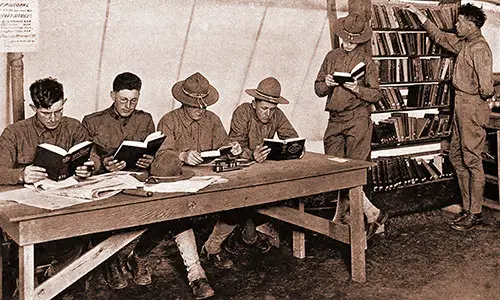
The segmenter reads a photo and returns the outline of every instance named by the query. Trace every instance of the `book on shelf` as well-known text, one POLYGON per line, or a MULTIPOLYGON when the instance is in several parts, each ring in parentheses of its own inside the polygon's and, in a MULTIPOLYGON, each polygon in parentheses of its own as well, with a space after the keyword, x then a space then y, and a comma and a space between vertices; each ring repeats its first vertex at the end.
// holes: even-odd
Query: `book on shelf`
POLYGON ((338 84, 342 84, 346 82, 353 82, 357 80, 363 76, 366 72, 366 66, 364 62, 360 62, 352 68, 350 72, 345 72, 335 71, 332 75, 334 79, 334 81, 338 83, 338 84))
POLYGON ((292 138, 283 140, 277 139, 264 139, 263 145, 268 147, 272 150, 267 157, 267 159, 272 160, 282 160, 295 159, 299 158, 303 155, 305 148, 305 138, 292 138))
POLYGON ((93 143, 89 141, 85 141, 75 145, 68 150, 62 148, 52 144, 44 143, 37 146, 33 165, 45 168, 49 178, 57 181, 65 179, 73 175, 77 167, 84 165, 85 162, 89 160, 92 146, 93 143))
POLYGON ((158 150, 165 139, 166 138, 161 131, 157 131, 150 134, 146 137, 144 141, 134 141, 126 140, 122 142, 113 156, 114 160, 122 161, 126 161, 126 169, 135 168, 137 161, 141 158, 146 154, 154 156, 158 150))
POLYGON ((409 157, 405 156, 389 157, 380 157, 374 161, 376 165, 369 169, 369 176, 371 187, 373 191, 388 191, 403 186, 434 181, 441 178, 445 178, 453 176, 451 164, 447 156, 437 155, 429 160, 419 157, 409 157), (452 171, 444 171, 444 168, 448 168, 452 171))
POLYGON ((203 164, 210 163, 215 159, 219 158, 230 153, 232 146, 228 145, 227 146, 223 146, 218 149, 205 151, 200 152, 200 155, 203 159, 203 164))

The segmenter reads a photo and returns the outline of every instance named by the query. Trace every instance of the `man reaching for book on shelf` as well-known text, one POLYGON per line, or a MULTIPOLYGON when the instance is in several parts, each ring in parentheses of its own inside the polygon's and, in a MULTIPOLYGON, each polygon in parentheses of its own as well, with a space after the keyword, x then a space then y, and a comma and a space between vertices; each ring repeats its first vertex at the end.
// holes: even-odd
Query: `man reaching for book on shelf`
MULTIPOLYGON (((320 97, 328 96, 325 109, 330 115, 326 131, 324 135, 325 154, 361 160, 369 159, 371 147, 372 126, 370 104, 378 102, 381 98, 379 87, 377 69, 366 49, 359 45, 364 45, 371 40, 372 33, 371 28, 367 21, 359 13, 351 13, 346 17, 337 19, 333 27, 335 34, 341 38, 342 43, 341 47, 330 51, 326 56, 315 80, 315 92, 320 97), (351 70, 362 61, 366 66, 366 72, 363 76, 353 81, 340 84, 335 81, 332 74, 337 71, 344 72, 351 70)), ((387 219, 387 214, 381 211, 370 202, 364 194, 363 208, 369 224, 367 231, 367 238, 371 237, 387 219)), ((339 200, 333 222, 347 222, 346 215, 349 205, 347 191, 342 191, 339 196, 339 200)))
MULTIPOLYGON (((46 78, 35 81, 29 88, 31 98, 33 102, 30 106, 36 114, 27 119, 16 122, 5 129, 0 137, 0 184, 9 184, 34 183, 48 177, 44 169, 32 165, 38 144, 48 143, 62 148, 66 150, 79 143, 89 140, 88 133, 78 120, 63 116, 63 109, 66 102, 64 96, 63 85, 54 78, 46 78)), ((70 239, 36 245, 35 265, 51 264, 53 271, 57 272, 81 254, 84 245, 77 239, 70 239), (58 262, 52 265, 53 256, 58 262)), ((99 167, 100 163, 98 156, 91 152, 91 164, 77 167, 76 175, 80 177, 89 177, 92 173, 90 166, 99 167)))
MULTIPOLYGON (((281 85, 278 80, 273 77, 269 77, 262 80, 258 85, 257 89, 247 89, 246 93, 255 98, 249 103, 244 103, 237 107, 232 116, 229 136, 231 140, 240 143, 242 150, 241 157, 261 163, 265 161, 270 152, 269 148, 263 145, 264 139, 274 137, 276 133, 280 139, 295 138, 299 136, 283 112, 278 108, 278 104, 289 104, 288 100, 281 96, 281 85)), ((257 216, 254 209, 249 208, 222 213, 211 234, 204 246, 208 253, 216 253, 221 251, 221 245, 230 235, 239 222, 243 227, 241 233, 242 240, 262 253, 268 252, 271 248, 269 241, 264 235, 258 234, 254 222, 257 216)), ((237 254, 236 242, 230 237, 226 242, 224 249, 229 253, 237 254)))
POLYGON ((471 230, 482 223, 481 217, 485 177, 482 162, 482 152, 484 148, 486 136, 485 126, 488 122, 490 112, 488 101, 494 94, 492 64, 492 52, 480 29, 485 23, 486 17, 483 10, 471 4, 465 4, 459 7, 456 33, 449 33, 442 31, 417 8, 413 5, 407 5, 407 9, 416 15, 431 38, 437 43, 456 55, 452 80, 455 91, 455 100, 454 115, 450 148, 450 160, 456 171, 462 198, 462 210, 451 223, 453 229, 461 231, 471 230))

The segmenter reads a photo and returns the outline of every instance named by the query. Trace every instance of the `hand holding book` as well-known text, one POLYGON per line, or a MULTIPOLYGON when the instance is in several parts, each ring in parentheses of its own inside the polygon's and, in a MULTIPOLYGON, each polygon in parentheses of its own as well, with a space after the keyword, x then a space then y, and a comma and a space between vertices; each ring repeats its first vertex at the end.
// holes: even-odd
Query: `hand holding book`
POLYGON ((258 145, 254 150, 252 153, 253 159, 258 163, 260 163, 266 160, 271 150, 268 146, 264 145, 258 145))

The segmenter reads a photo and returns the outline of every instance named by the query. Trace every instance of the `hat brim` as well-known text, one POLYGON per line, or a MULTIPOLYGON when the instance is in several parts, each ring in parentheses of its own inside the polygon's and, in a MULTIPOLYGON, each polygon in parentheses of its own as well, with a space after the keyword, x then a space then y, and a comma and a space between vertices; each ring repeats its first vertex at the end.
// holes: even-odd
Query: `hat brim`
POLYGON ((366 26, 364 31, 359 35, 350 35, 345 31, 343 30, 344 26, 343 25, 345 20, 345 16, 344 18, 340 18, 335 20, 332 26, 334 34, 338 36, 344 41, 352 43, 358 44, 366 42, 370 40, 372 36, 372 30, 370 26, 366 26))
MULTIPOLYGON (((182 89, 183 80, 178 82, 173 86, 171 91, 174 98, 180 102, 189 106, 195 107, 199 107, 201 106, 198 98, 192 97, 184 93, 182 89)), ((208 95, 202 99, 205 106, 210 106, 217 102, 219 98, 219 94, 217 90, 211 85, 209 85, 208 95)))
POLYGON ((289 104, 289 101, 285 98, 281 96, 280 97, 275 99, 273 98, 268 98, 263 96, 258 93, 257 94, 257 89, 246 89, 245 92, 249 95, 257 99, 265 101, 272 103, 281 104, 289 104))

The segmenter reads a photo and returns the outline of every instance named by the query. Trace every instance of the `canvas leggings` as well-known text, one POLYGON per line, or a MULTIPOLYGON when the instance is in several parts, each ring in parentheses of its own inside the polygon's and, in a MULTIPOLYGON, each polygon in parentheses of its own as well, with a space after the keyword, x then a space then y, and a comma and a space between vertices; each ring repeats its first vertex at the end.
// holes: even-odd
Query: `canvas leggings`
POLYGON ((482 162, 482 153, 484 149, 486 136, 485 127, 488 121, 490 112, 487 102, 481 99, 479 95, 471 95, 457 90, 455 96, 455 107, 449 158, 456 172, 463 203, 463 209, 475 214, 481 213, 482 207, 485 179, 482 162))
MULTIPOLYGON (((340 157, 344 157, 359 160, 367 160, 370 154, 371 148, 372 124, 370 114, 369 107, 360 107, 351 111, 339 112, 331 112, 327 127, 324 136, 324 146, 325 154, 340 157)), ((339 199, 334 219, 334 222, 343 222, 342 219, 345 215, 349 207, 348 194, 348 190, 342 190, 339 194, 339 199)), ((371 203, 363 192, 363 209, 369 223, 374 222, 381 211, 371 203)))

